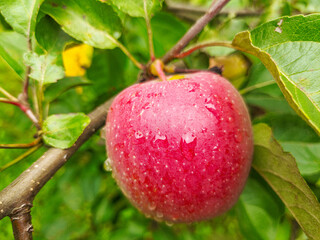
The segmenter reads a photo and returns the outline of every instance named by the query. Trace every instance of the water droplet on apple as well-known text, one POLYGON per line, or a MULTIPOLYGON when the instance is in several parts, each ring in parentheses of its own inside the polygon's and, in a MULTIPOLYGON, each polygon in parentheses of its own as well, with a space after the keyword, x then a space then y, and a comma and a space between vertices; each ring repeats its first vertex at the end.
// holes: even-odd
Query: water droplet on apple
POLYGON ((205 98, 205 106, 207 110, 214 114, 216 110, 216 108, 214 104, 213 105, 212 100, 211 98, 207 98, 206 100, 205 98))
POLYGON ((238 133, 234 135, 235 141, 236 139, 236 142, 240 143, 242 141, 242 137, 240 133, 238 133))
POLYGON ((187 88, 189 92, 194 92, 198 89, 199 89, 200 84, 198 83, 191 82, 189 83, 188 84, 187 88))
POLYGON ((157 212, 156 214, 157 218, 161 219, 163 217, 163 213, 161 212, 157 212))
POLYGON ((195 135, 193 133, 189 132, 190 133, 183 134, 180 143, 180 148, 183 155, 187 160, 191 160, 194 158, 195 152, 195 148, 197 143, 197 139, 195 135))
POLYGON ((215 104, 210 103, 206 103, 208 104, 205 104, 206 109, 212 113, 214 113, 216 109, 214 105, 215 104))
POLYGON ((104 167, 105 171, 112 171, 111 163, 111 159, 109 158, 108 157, 104 163, 104 167))
POLYGON ((136 145, 145 143, 146 140, 143 133, 142 132, 138 130, 139 131, 135 131, 134 135, 135 139, 134 140, 134 144, 136 144, 136 145))
POLYGON ((135 134, 135 138, 138 139, 142 138, 143 137, 143 133, 139 131, 136 131, 135 134))
POLYGON ((157 135, 153 138, 152 143, 153 147, 161 147, 165 148, 168 147, 169 144, 168 143, 167 137, 165 135, 155 134, 157 135))
POLYGON ((190 132, 188 133, 187 133, 183 135, 182 136, 182 140, 187 144, 194 143, 192 142, 196 141, 196 138, 194 134, 190 132))
POLYGON ((152 202, 148 203, 148 208, 150 211, 154 211, 156 208, 156 203, 155 202, 152 202))
POLYGON ((170 227, 174 225, 174 223, 172 222, 166 221, 166 223, 165 221, 166 225, 170 227))
POLYGON ((148 102, 149 103, 145 103, 142 107, 143 110, 148 109, 152 106, 152 104, 148 102))

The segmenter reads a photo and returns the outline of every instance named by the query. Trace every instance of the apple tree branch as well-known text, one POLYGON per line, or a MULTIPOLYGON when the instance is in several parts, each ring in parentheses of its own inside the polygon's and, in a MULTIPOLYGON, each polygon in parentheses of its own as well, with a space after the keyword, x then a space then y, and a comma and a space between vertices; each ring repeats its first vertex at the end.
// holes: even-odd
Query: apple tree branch
POLYGON ((13 224, 14 234, 16 239, 32 239, 32 228, 30 212, 33 200, 37 194, 42 188, 66 162, 79 148, 86 141, 98 130, 105 124, 107 113, 113 99, 110 99, 89 114, 91 121, 77 141, 71 148, 67 149, 50 148, 36 161, 10 184, 0 192, 0 220, 8 215, 11 219, 13 224))

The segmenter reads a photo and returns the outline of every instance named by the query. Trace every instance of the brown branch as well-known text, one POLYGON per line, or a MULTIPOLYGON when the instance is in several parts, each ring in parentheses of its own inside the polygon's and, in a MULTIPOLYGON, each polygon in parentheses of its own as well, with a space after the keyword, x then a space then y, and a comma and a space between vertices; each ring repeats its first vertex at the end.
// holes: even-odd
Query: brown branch
MULTIPOLYGON (((205 14, 208 8, 181 3, 175 3, 170 1, 166 1, 167 9, 169 11, 180 17, 185 18, 188 20, 194 21, 201 15, 205 14)), ((242 10, 234 11, 221 11, 216 15, 225 17, 231 15, 235 17, 253 17, 260 16, 262 12, 261 10, 243 9, 242 10)))
POLYGON ((178 42, 172 49, 168 51, 166 55, 162 58, 162 60, 165 64, 172 60, 176 55, 180 53, 183 48, 204 28, 205 24, 206 25, 212 20, 214 16, 216 16, 219 12, 230 0, 215 0, 211 5, 207 12, 200 18, 197 21, 178 42))
POLYGON ((87 140, 100 128, 104 125, 108 110, 113 100, 112 98, 97 108, 88 115, 90 117, 91 121, 77 141, 71 148, 63 150, 63 149, 50 148, 36 161, 26 170, 9 185, 0 192, 0 220, 7 216, 12 216, 14 213, 14 209, 18 208, 25 204, 31 205, 34 198, 41 189, 66 162, 79 148, 87 140))
POLYGON ((15 240, 32 240, 33 238, 32 239, 33 226, 31 222, 31 215, 30 213, 32 205, 30 204, 23 204, 19 207, 14 209, 13 210, 12 216, 11 214, 10 217, 12 224, 14 236, 15 240))

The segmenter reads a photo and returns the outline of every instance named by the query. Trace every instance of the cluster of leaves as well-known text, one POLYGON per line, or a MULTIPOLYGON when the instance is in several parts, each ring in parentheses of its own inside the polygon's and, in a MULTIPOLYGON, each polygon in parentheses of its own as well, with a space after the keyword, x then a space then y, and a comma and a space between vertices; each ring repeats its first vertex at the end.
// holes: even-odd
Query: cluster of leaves
MULTIPOLYGON (((296 226, 295 221, 300 223, 309 237, 315 239, 319 234, 319 205, 313 193, 320 199, 320 140, 316 132, 320 133, 320 100, 319 95, 320 83, 317 78, 320 64, 317 59, 320 49, 319 29, 319 15, 287 17, 268 22, 272 19, 297 12, 307 13, 318 11, 316 1, 288 1, 280 6, 278 1, 255 1, 254 9, 251 1, 230 1, 225 10, 231 14, 218 18, 203 30, 193 43, 233 40, 232 47, 245 52, 241 57, 252 66, 247 72, 248 63, 240 66, 246 69, 230 79, 240 90, 249 106, 255 128, 255 155, 252 172, 245 189, 234 209, 221 217, 211 221, 190 225, 168 226, 146 219, 131 206, 120 193, 109 173, 104 172, 102 167, 105 156, 104 143, 99 136, 94 136, 40 193, 36 198, 32 214, 36 239, 206 239, 214 237, 224 239, 289 239, 290 235, 306 240, 305 234, 296 226), (261 16, 236 17, 235 11, 248 8, 256 11, 263 9, 261 16), (248 28, 253 30, 235 34, 248 28)), ((53 0, 11 1, 0 0, 1 19, 0 46, 0 55, 3 59, 0 63, 0 85, 12 94, 19 95, 28 65, 31 69, 30 76, 34 97, 31 102, 40 109, 37 113, 42 119, 43 140, 49 145, 66 148, 72 145, 89 121, 82 112, 87 112, 137 80, 138 70, 122 51, 128 50, 139 62, 148 62, 148 40, 143 1, 114 0, 110 1, 83 0, 71 1, 53 0), (82 42, 95 48, 92 57, 87 47, 79 49, 87 55, 82 62, 77 55, 69 73, 68 68, 71 56, 66 52, 82 42), (82 72, 84 66, 89 69, 82 72)), ((160 57, 174 45, 187 30, 191 23, 178 19, 173 14, 161 9, 163 1, 146 1, 147 16, 152 17, 151 23, 156 57, 160 57)), ((0 131, 0 143, 31 140, 34 133, 30 122, 13 106, 1 105, 0 124, 6 131, 0 131)), ((235 57, 234 50, 214 47, 194 53, 183 60, 183 64, 190 68, 207 68, 214 55, 215 63, 220 56, 235 57)), ((1 174, 1 189, 10 183, 23 169, 40 156, 45 149, 43 148, 22 163, 1 174)), ((13 159, 21 150, 0 150, 1 165, 13 159)), ((8 239, 12 235, 9 219, 0 223, 0 238, 8 239)), ((211 1, 205 0, 183 1, 208 6, 211 1)))

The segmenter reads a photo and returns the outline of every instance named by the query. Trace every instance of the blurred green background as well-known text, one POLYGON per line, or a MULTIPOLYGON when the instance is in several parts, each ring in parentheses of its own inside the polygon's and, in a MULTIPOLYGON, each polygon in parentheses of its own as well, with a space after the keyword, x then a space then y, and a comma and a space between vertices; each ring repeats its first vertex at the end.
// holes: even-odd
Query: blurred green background
MULTIPOLYGON (((148 219, 138 212, 121 193, 110 173, 104 170, 103 164, 106 159, 105 142, 97 133, 81 148, 40 192, 35 199, 32 213, 34 228, 34 239, 117 239, 121 240, 130 239, 209 239, 226 240, 230 239, 277 240, 301 239, 307 239, 279 199, 265 182, 253 170, 244 191, 235 207, 224 215, 209 221, 191 224, 179 224, 171 226, 148 219)), ((67 91, 51 104, 49 113, 89 112, 112 96, 137 80, 138 71, 119 49, 109 50, 101 50, 95 49, 91 66, 83 77, 90 81, 90 85, 67 91)), ((224 10, 231 14, 218 17, 208 25, 195 41, 204 41, 208 39, 231 40, 236 33, 253 27, 268 20, 284 15, 319 12, 318 0, 281 1, 253 0, 236 0, 230 2, 224 10), (262 11, 260 15, 256 16, 236 18, 232 13, 240 10, 262 11)), ((286 102, 277 86, 273 84, 244 95, 250 109, 254 123, 264 122, 272 126, 276 138, 288 149, 293 151, 292 142, 298 144, 302 142, 313 145, 320 143, 319 137, 293 112, 286 102)), ((192 23, 194 16, 179 18, 176 10, 170 10, 165 6, 163 11, 156 14, 152 19, 156 56, 161 56, 175 44, 192 23)), ((13 106, 0 104, 0 143, 26 143, 32 141, 35 130, 20 110, 13 106)), ((120 40, 142 62, 148 62, 147 32, 144 19, 126 17, 124 23, 123 35, 120 40)), ((272 77, 258 60, 250 57, 251 68, 242 75, 233 80, 241 90, 259 82, 270 81, 272 77)), ((219 57, 232 53, 230 49, 210 48, 204 51, 197 52, 186 58, 183 63, 186 67, 207 69, 211 56, 219 57)), ((22 82, 13 70, 0 57, 0 85, 15 96, 21 92, 22 82)), ((20 163, 0 173, 0 190, 5 187, 44 152, 47 148, 43 147, 40 150, 20 163)), ((306 169, 305 159, 298 158, 298 164, 303 175, 318 197, 320 192, 320 168, 318 164, 310 174, 306 169)), ((5 218, 0 223, 0 239, 14 239, 9 218, 5 218)), ((26 150, 0 150, 0 166, 9 162, 26 150)), ((194 4, 198 7, 207 7, 211 1, 201 0, 182 1, 174 1, 180 4, 194 4)), ((1 31, 10 29, 1 16, 1 31)), ((319 147, 311 152, 320 156, 319 147)))

